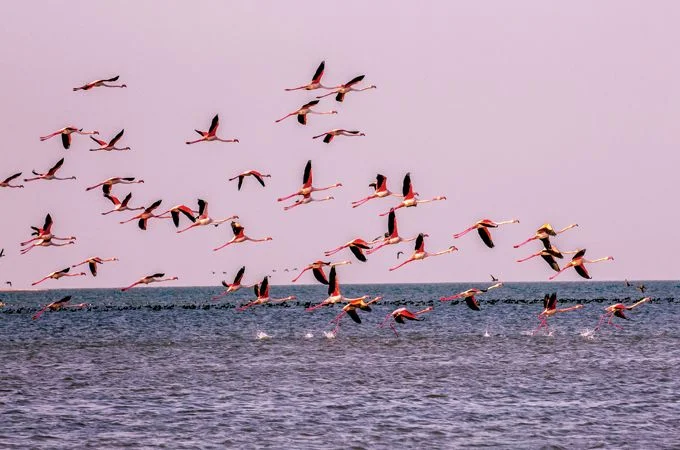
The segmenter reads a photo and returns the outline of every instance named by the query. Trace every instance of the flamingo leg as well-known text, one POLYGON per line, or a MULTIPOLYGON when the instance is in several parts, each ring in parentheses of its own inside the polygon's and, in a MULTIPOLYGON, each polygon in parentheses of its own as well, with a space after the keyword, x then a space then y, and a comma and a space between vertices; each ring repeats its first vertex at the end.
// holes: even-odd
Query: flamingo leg
POLYGON ((201 138, 193 141, 186 141, 186 144, 189 145, 205 141, 205 138, 201 138))
MULTIPOLYGON (((316 96, 317 99, 325 98, 325 97, 336 94, 339 92, 337 91, 333 91, 326 94, 320 96, 316 96)), ((300 89, 299 87, 298 89, 300 89)))
POLYGON ((136 286, 136 285, 140 284, 140 282, 136 282, 126 287, 121 289, 122 292, 124 292, 136 286))
POLYGON ((234 241, 233 239, 229 241, 221 246, 218 247, 213 249, 213 251, 217 251, 229 245, 234 243, 234 241))
POLYGON ((460 238, 461 237, 471 231, 477 228, 476 224, 475 226, 472 226, 461 232, 453 235, 454 239, 460 238))
POLYGON ((287 114, 287 115, 277 120, 275 120, 275 123, 281 122, 283 120, 291 116, 297 115, 297 111, 295 111, 295 112, 287 114))
POLYGON ((523 262, 538 256, 540 255, 540 253, 536 253, 536 254, 531 255, 525 258, 520 259, 515 262, 523 262))
POLYGON ((384 247, 388 245, 392 245, 387 242, 384 242, 382 243, 376 247, 373 248, 366 251, 366 254, 369 255, 384 247))
POLYGON ((277 201, 279 202, 287 200, 293 197, 301 195, 298 190, 298 192, 294 193, 284 197, 278 198, 277 201))
POLYGON ((387 216, 392 210, 396 211, 396 210, 404 207, 404 203, 402 202, 397 206, 391 209, 391 210, 381 214, 379 214, 380 217, 387 216))
POLYGON ((33 282, 32 285, 33 286, 37 285, 50 278, 49 276, 48 276, 36 282, 33 282))
POLYGON ((394 333, 397 338, 399 336, 397 331, 396 328, 393 323, 390 323, 390 327, 394 333))
POLYGON ((311 269, 310 267, 306 267, 300 272, 298 276, 293 279, 292 282, 296 282, 305 272, 311 269))
POLYGON ((415 258, 411 257, 400 264, 396 266, 389 269, 389 271, 393 271, 415 260, 413 259, 415 258))
POLYGON ((563 268, 560 270, 555 274, 550 277, 549 276, 549 280, 552 280, 563 272, 571 267, 572 266, 568 264, 563 268))
POLYGON ((534 236, 518 244, 514 245, 513 244, 513 248, 518 248, 526 244, 527 243, 537 239, 538 238, 534 236))
POLYGON ((374 194, 364 198, 357 201, 353 201, 352 203, 352 207, 355 208, 362 205, 372 199, 373 199, 378 197, 374 194))
POLYGON ((304 204, 304 203, 300 201, 296 201, 294 204, 290 205, 284 207, 285 212, 286 211, 301 205, 304 204))
POLYGON ((32 316, 32 320, 36 320, 39 319, 42 314, 48 309, 49 305, 47 305, 37 312, 32 316))
POLYGON ((199 226, 202 224, 196 223, 193 224, 181 230, 177 231, 177 233, 182 233, 189 230, 189 229, 193 228, 197 226, 199 226))

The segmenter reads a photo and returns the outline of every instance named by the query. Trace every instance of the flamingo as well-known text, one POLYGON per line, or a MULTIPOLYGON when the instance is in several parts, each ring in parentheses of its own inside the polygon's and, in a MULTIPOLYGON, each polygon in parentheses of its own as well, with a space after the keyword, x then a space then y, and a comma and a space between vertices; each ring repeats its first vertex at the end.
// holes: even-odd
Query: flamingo
POLYGON ((620 325, 613 323, 613 317, 615 316, 627 320, 629 320, 624 313, 625 310, 631 310, 647 302, 651 301, 651 297, 645 297, 640 300, 629 306, 627 306, 621 303, 617 303, 609 306, 605 308, 605 313, 600 318, 594 330, 595 331, 599 330, 600 327, 605 324, 613 326, 616 328, 623 329, 620 325))
POLYGON ((216 133, 219 126, 219 118, 217 113, 213 118, 209 129, 207 132, 195 129, 196 133, 202 136, 201 138, 193 141, 186 141, 186 144, 189 145, 194 144, 200 142, 204 142, 217 141, 229 143, 237 143, 240 141, 236 138, 232 139, 222 139, 216 136, 216 133))
MULTIPOLYGON (((382 243, 367 252, 369 255, 384 247, 388 245, 392 245, 403 242, 410 242, 416 240, 417 236, 410 238, 405 239, 400 236, 399 237, 396 215, 393 209, 389 211, 388 220, 388 231, 384 235, 382 243)), ((424 234, 424 237, 429 237, 429 234, 424 234)), ((397 259, 400 257, 397 255, 397 259)))
POLYGON ((490 274, 491 280, 493 282, 497 282, 500 280, 492 274, 490 274))
MULTIPOLYGON (((106 180, 95 185, 86 188, 86 192, 96 188, 100 186, 108 185, 110 187, 116 184, 129 184, 144 183, 144 180, 135 180, 135 177, 114 177, 106 180)), ((105 195, 107 190, 104 190, 105 195)))
POLYGON ((333 196, 329 196, 321 198, 314 198, 309 194, 306 195, 304 195, 302 199, 298 199, 292 204, 284 207, 285 212, 286 211, 299 206, 313 202, 320 202, 332 200, 335 198, 333 196))
POLYGON ((117 257, 105 258, 95 257, 91 257, 77 264, 71 266, 71 268, 75 268, 85 264, 88 264, 89 269, 93 277, 97 276, 97 264, 103 264, 106 262, 120 261, 117 257))
POLYGON ((354 301, 365 300, 370 296, 366 295, 355 298, 347 298, 342 295, 338 278, 337 276, 335 267, 331 267, 328 282, 328 297, 319 304, 306 308, 306 311, 312 311, 322 307, 342 302, 350 303, 354 301))
POLYGON ((321 79, 323 75, 325 68, 325 61, 322 61, 315 72, 311 82, 309 84, 293 88, 286 88, 285 91, 291 91, 304 89, 304 90, 327 89, 334 89, 340 86, 330 87, 326 87, 321 84, 321 79))
POLYGON ((71 135, 75 133, 75 134, 86 135, 97 135, 100 133, 97 131, 83 131, 83 128, 78 129, 78 128, 72 126, 68 126, 49 134, 45 136, 40 137, 40 141, 44 141, 49 139, 57 135, 61 135, 61 138, 64 149, 69 149, 71 144, 71 135))
POLYGON ((50 214, 47 214, 44 221, 42 228, 31 226, 32 231, 31 235, 35 237, 19 244, 22 246, 25 246, 32 242, 37 241, 49 241, 53 239, 56 240, 75 240, 76 238, 72 236, 68 237, 58 237, 52 234, 51 229, 53 224, 53 220, 50 214))
POLYGON ((126 195, 122 202, 115 196, 110 194, 111 190, 111 185, 107 184, 103 185, 104 197, 111 201, 115 207, 112 210, 105 212, 100 213, 103 215, 107 215, 114 212, 144 210, 145 208, 140 206, 135 208, 127 206, 130 200, 131 200, 132 194, 131 192, 126 195))
POLYGON ((178 229, 180 218, 180 213, 187 217, 192 223, 196 221, 194 214, 198 213, 198 212, 183 204, 175 206, 168 210, 158 215, 163 218, 172 218, 174 226, 178 229), (169 212, 170 216, 166 216, 169 212))
POLYGON ((546 294, 543 301, 544 309, 538 316, 540 323, 538 327, 534 330, 532 334, 535 334, 539 329, 544 328, 548 329, 547 318, 559 313, 567 312, 584 308, 582 304, 578 304, 572 307, 557 309, 557 300, 556 293, 552 293, 551 295, 546 294))
POLYGON ((176 232, 181 233, 198 226, 204 226, 212 224, 215 226, 218 226, 222 223, 235 219, 239 219, 239 216, 235 215, 224 219, 215 220, 209 217, 208 210, 208 202, 198 198, 198 202, 199 208, 198 217, 194 219, 194 223, 186 228, 185 228, 176 232))
POLYGON ((400 264, 396 266, 389 269, 389 271, 393 271, 398 269, 403 266, 413 261, 423 260, 428 257, 432 257, 450 253, 459 249, 454 246, 452 246, 445 250, 435 253, 429 253, 425 251, 424 238, 425 234, 420 233, 416 239, 415 246, 415 250, 413 254, 406 260, 400 264))
POLYGON ((254 239, 249 237, 244 234, 244 227, 238 223, 232 220, 231 226, 234 236, 231 240, 222 245, 218 247, 213 249, 213 251, 217 251, 229 245, 234 244, 242 243, 246 241, 257 242, 263 242, 272 240, 271 236, 259 239, 254 239))
POLYGON ((130 285, 126 287, 121 289, 121 291, 126 291, 140 284, 144 284, 147 285, 151 283, 179 280, 177 276, 175 276, 166 278, 162 278, 166 275, 163 273, 156 273, 142 278, 130 285))
POLYGON ((396 323, 405 324, 404 320, 420 321, 424 319, 417 318, 420 315, 432 311, 434 308, 431 306, 416 312, 410 312, 407 308, 403 307, 397 309, 388 314, 383 322, 379 326, 379 328, 383 328, 389 320, 390 327, 397 337, 398 335, 395 326, 391 319, 396 323))
POLYGON ((311 270, 314 276, 321 284, 328 285, 329 282, 323 269, 324 266, 328 266, 333 267, 341 265, 351 264, 351 261, 347 260, 339 262, 333 263, 318 260, 308 265, 299 273, 297 277, 292 280, 292 282, 296 282, 307 270, 311 270))
POLYGON ((378 87, 376 85, 372 85, 364 88, 358 89, 352 87, 356 84, 360 82, 364 79, 365 75, 361 75, 354 78, 348 82, 338 87, 338 89, 334 91, 324 95, 318 96, 315 98, 319 99, 335 94, 336 94, 336 101, 343 102, 345 95, 350 92, 359 92, 371 89, 375 89, 378 87))
POLYGON ((80 308, 86 307, 88 305, 85 303, 74 305, 67 305, 73 296, 69 295, 50 303, 37 312, 32 316, 32 320, 36 320, 40 318, 43 313, 47 311, 56 311, 60 310, 65 307, 80 308))
POLYGON ((94 149, 90 149, 90 151, 122 151, 131 150, 131 147, 118 148, 114 146, 122 137, 124 133, 124 129, 122 129, 115 137, 108 142, 94 138, 94 137, 90 136, 91 139, 101 146, 94 149))
POLYGON ((71 267, 68 267, 62 270, 53 272, 39 280, 30 284, 33 286, 37 285, 48 279, 53 279, 57 280, 63 277, 85 276, 87 273, 83 272, 71 274, 69 272, 71 267))
POLYGON ((71 179, 75 180, 76 178, 75 176, 63 178, 60 178, 55 175, 57 171, 61 168, 64 162, 64 158, 61 158, 56 164, 45 173, 39 173, 34 170, 32 172, 36 177, 24 179, 24 182, 28 182, 41 179, 46 180, 71 180, 71 179))
POLYGON ((238 189, 240 192, 242 185, 243 181, 246 176, 252 176, 265 188, 265 183, 263 178, 272 176, 269 174, 263 174, 256 170, 248 170, 250 171, 243 172, 229 179, 230 182, 234 180, 238 179, 238 189))
POLYGON ((345 136, 354 137, 365 136, 365 133, 355 130, 333 129, 312 137, 312 139, 316 139, 325 136, 323 142, 328 144, 332 141, 334 137, 339 136, 345 136))
POLYGON ((320 112, 312 110, 311 108, 319 103, 319 100, 313 100, 303 105, 298 109, 294 111, 275 121, 275 123, 280 122, 288 117, 297 115, 298 122, 303 125, 307 125, 307 114, 313 114, 324 115, 337 114, 337 111, 333 110, 324 112, 320 112))
POLYGON ((460 298, 464 299, 465 302, 468 307, 473 310, 479 311, 480 309, 479 303, 475 296, 503 286, 503 283, 497 283, 485 289, 472 288, 451 296, 447 297, 441 297, 440 300, 441 302, 454 300, 460 298))
POLYGON ((52 242, 53 237, 45 238, 41 238, 33 244, 27 247, 23 248, 20 252, 22 255, 27 253, 36 247, 40 247, 57 246, 57 247, 75 244, 74 240, 77 238, 75 236, 71 236, 67 238, 57 238, 60 240, 67 240, 69 241, 61 244, 52 242))
POLYGON ((497 222, 493 221, 489 219, 482 219, 470 227, 463 231, 459 233, 453 235, 454 239, 459 238, 471 231, 476 229, 485 245, 490 248, 494 248, 494 244, 492 240, 491 234, 488 228, 495 228, 501 225, 519 223, 519 220, 515 219, 497 222))
POLYGON ((362 251, 371 249, 370 243, 360 238, 357 238, 348 242, 334 249, 325 252, 325 256, 331 256, 345 248, 349 248, 352 253, 358 260, 362 262, 368 261, 366 257, 362 251))
POLYGON ((352 207, 355 208, 362 205, 368 201, 378 198, 384 198, 390 196, 403 197, 402 195, 392 192, 387 189, 387 177, 381 174, 377 174, 375 182, 368 185, 374 188, 374 192, 370 195, 364 198, 357 201, 352 201, 352 207))
POLYGON ((11 185, 10 182, 15 179, 21 176, 23 172, 19 172, 7 178, 2 181, 0 181, 0 187, 17 188, 24 188, 24 185, 11 185))
MULTIPOLYGON (((317 188, 313 186, 313 178, 312 163, 309 159, 305 167, 303 175, 303 184, 301 188, 297 191, 287 196, 283 197, 277 199, 278 202, 284 201, 296 196, 300 196, 307 197, 313 192, 322 191, 331 189, 342 186, 342 183, 336 183, 336 184, 321 188, 317 188)), ((308 203, 311 201, 317 201, 310 198, 304 203, 308 203)))
POLYGON ((574 223, 556 232, 550 223, 545 223, 537 230, 534 236, 520 243, 513 246, 513 248, 518 248, 523 245, 534 240, 541 240, 547 250, 551 248, 550 239, 549 241, 550 236, 555 236, 575 227, 578 227, 578 224, 574 223))
POLYGON ((358 313, 357 309, 368 312, 372 311, 370 305, 382 299, 382 296, 377 296, 368 302, 363 298, 351 300, 343 307, 341 311, 331 322, 336 324, 336 328, 332 331, 333 335, 337 334, 340 327, 341 320, 346 314, 356 323, 361 324, 361 319, 358 313))
POLYGON ((119 75, 108 79, 104 79, 96 80, 79 87, 73 88, 73 91, 84 90, 88 90, 97 87, 122 88, 127 88, 126 84, 119 85, 105 84, 108 83, 114 82, 119 79, 119 75))
POLYGON ((252 287, 257 286, 257 283, 250 285, 242 285, 241 282, 246 269, 246 267, 244 266, 239 269, 232 283, 227 283, 226 281, 222 281, 222 285, 227 289, 223 293, 217 296, 212 297, 212 300, 216 300, 227 295, 232 292, 235 292, 244 287, 248 288, 252 287))
POLYGON ((148 219, 153 218, 165 218, 160 215, 156 215, 152 212, 161 204, 162 200, 158 200, 146 208, 145 208, 143 212, 127 220, 119 222, 120 224, 124 224, 134 220, 139 219, 138 225, 141 230, 146 230, 147 224, 148 219))
POLYGON ((256 299, 241 306, 236 311, 243 311, 250 307, 257 305, 273 302, 283 302, 296 299, 296 296, 292 295, 284 298, 271 298, 269 295, 269 276, 265 276, 260 285, 254 285, 254 291, 257 298, 256 299))
POLYGON ((592 278, 589 274, 585 266, 585 263, 595 263, 610 260, 614 260, 614 258, 610 256, 605 257, 593 260, 588 260, 584 258, 585 252, 586 254, 586 249, 582 249, 577 252, 572 258, 572 260, 568 263, 560 270, 555 274, 548 279, 551 280, 558 276, 561 273, 571 267, 573 267, 578 274, 582 277, 588 279, 592 278))
MULTIPOLYGON (((390 210, 396 210, 405 207, 415 207, 419 204, 442 200, 446 200, 446 196, 437 196, 427 200, 421 200, 417 199, 418 193, 413 191, 412 183, 411 182, 410 173, 407 173, 404 178, 402 190, 403 198, 402 202, 390 210)), ((379 215, 384 216, 389 214, 389 211, 379 215)))
POLYGON ((564 254, 574 254, 579 251, 568 251, 562 252, 552 245, 548 249, 544 248, 538 252, 531 255, 527 257, 517 260, 517 262, 523 262, 538 256, 542 257, 554 271, 559 272, 560 270, 559 265, 555 259, 556 258, 562 259, 564 254))

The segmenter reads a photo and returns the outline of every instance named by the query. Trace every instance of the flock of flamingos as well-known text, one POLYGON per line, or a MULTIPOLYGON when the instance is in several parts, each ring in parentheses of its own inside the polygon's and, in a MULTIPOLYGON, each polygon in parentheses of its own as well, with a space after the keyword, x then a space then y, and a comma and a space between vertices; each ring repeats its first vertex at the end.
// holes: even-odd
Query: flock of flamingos
MULTIPOLYGON (((327 258, 346 249, 359 261, 366 262, 367 256, 385 247, 403 243, 414 242, 413 254, 388 270, 393 271, 413 262, 458 251, 455 245, 432 254, 425 250, 426 233, 407 238, 399 235, 396 212, 401 209, 416 207, 421 204, 445 200, 444 195, 422 200, 414 189, 410 174, 404 176, 401 193, 389 191, 385 175, 377 174, 375 181, 368 185, 373 191, 364 198, 352 202, 352 207, 356 208, 372 200, 393 197, 399 198, 398 203, 379 216, 387 216, 387 229, 383 236, 369 241, 357 238, 325 253, 327 258)), ((102 215, 128 211, 141 211, 119 223, 135 221, 141 230, 146 230, 152 219, 171 219, 178 229, 183 221, 188 223, 176 233, 183 233, 196 227, 230 222, 233 238, 212 250, 218 251, 228 246, 248 242, 268 242, 272 237, 252 238, 245 234, 245 227, 237 222, 238 216, 215 220, 209 215, 208 202, 199 199, 195 208, 184 204, 177 205, 163 212, 158 212, 162 201, 158 200, 147 206, 130 207, 132 192, 121 198, 113 194, 113 187, 117 185, 145 183, 133 177, 113 177, 86 188, 87 192, 101 187, 104 198, 111 202, 113 208, 102 215)), ((366 296, 350 299, 342 295, 336 267, 352 263, 348 260, 336 262, 318 260, 306 266, 292 282, 296 281, 309 270, 318 282, 328 286, 328 298, 306 310, 311 311, 341 303, 342 309, 332 322, 336 324, 333 334, 337 333, 343 316, 349 316, 354 322, 361 323, 360 311, 371 311, 371 305, 382 298, 366 296)), ((610 256, 589 260, 585 258, 586 250, 560 251, 551 240, 560 234, 576 227, 572 224, 557 230, 547 223, 539 227, 532 236, 513 247, 518 248, 533 241, 540 241, 540 249, 517 262, 523 262, 540 256, 555 271, 550 280, 572 267, 583 278, 590 279, 586 265, 614 259, 610 256), (563 259, 565 254, 573 255, 570 261, 560 267, 558 260, 563 259)), ((326 64, 322 61, 309 83, 285 91, 324 89, 329 91, 277 120, 277 123, 294 116, 301 125, 306 125, 308 114, 333 115, 338 111, 317 111, 313 109, 323 98, 334 95, 337 102, 343 102, 348 93, 376 89, 375 85, 360 87, 365 75, 358 76, 343 85, 325 86, 321 82, 326 64)), ((281 202, 296 198, 283 209, 288 210, 311 203, 333 200, 333 196, 313 197, 312 193, 329 190, 343 185, 337 183, 323 187, 314 186, 311 159, 304 167, 301 187, 289 195, 276 199, 281 202)), ((231 283, 223 282, 225 290, 216 300, 245 287, 254 289, 255 299, 238 307, 239 312, 260 304, 291 300, 296 297, 270 298, 269 276, 251 285, 241 284, 246 269, 242 266, 231 283)), ((87 135, 98 145, 89 151, 128 151, 131 147, 116 147, 125 134, 123 129, 108 141, 95 138, 99 131, 88 131, 72 126, 68 126, 40 138, 43 142, 59 135, 64 149, 69 149, 74 135, 87 135)), ((75 244, 75 236, 59 237, 52 233, 53 223, 51 215, 47 214, 43 224, 31 227, 31 238, 21 243, 21 254, 25 254, 38 247, 65 246, 75 244)), ((53 272, 34 282, 33 287, 50 279, 57 280, 63 277, 87 276, 85 272, 72 273, 71 269, 87 265, 92 276, 97 276, 98 265, 118 260, 114 258, 92 257, 73 265, 53 272)), ((520 222, 516 219, 501 221, 482 219, 452 237, 457 239, 475 230, 485 245, 490 248, 494 247, 491 229, 520 222)), ((442 302, 460 299, 471 309, 479 311, 480 305, 476 297, 486 292, 504 286, 501 281, 484 289, 472 288, 448 297, 441 297, 442 302)), ((388 324, 396 334, 394 323, 403 324, 405 320, 418 321, 420 315, 432 311, 432 307, 413 312, 402 306, 388 314, 380 326, 388 324)), ((559 309, 557 305, 557 297, 554 293, 544 297, 544 309, 539 315, 539 325, 536 331, 548 327, 547 319, 555 314, 581 309, 583 305, 559 309)), ((595 329, 605 324, 620 327, 612 321, 614 316, 626 319, 624 311, 633 309, 651 299, 646 297, 629 306, 619 303, 607 307, 595 329)), ((218 137, 219 119, 215 114, 207 131, 195 130, 201 138, 185 142, 188 145, 207 142, 239 143, 238 138, 225 139, 218 137)), ((26 183, 41 180, 71 180, 77 177, 57 177, 64 163, 63 158, 45 172, 32 171, 33 177, 22 179, 26 183)), ((96 88, 125 88, 126 84, 115 84, 120 77, 92 81, 72 91, 86 91, 96 88)), ((327 144, 337 137, 359 137, 365 134, 357 130, 332 129, 312 138, 322 138, 327 144)), ((164 273, 155 273, 141 278, 121 290, 126 291, 139 285, 178 280, 176 276, 166 277, 164 273)), ((229 181, 238 180, 238 191, 242 188, 245 179, 252 176, 263 188, 269 175, 250 169, 233 177, 229 181)), ((70 305, 70 295, 45 306, 32 317, 37 320, 45 311, 54 311, 68 307, 85 308, 86 304, 70 305)), ((23 174, 19 172, 0 182, 0 188, 23 188, 22 184, 11 184, 23 174)))

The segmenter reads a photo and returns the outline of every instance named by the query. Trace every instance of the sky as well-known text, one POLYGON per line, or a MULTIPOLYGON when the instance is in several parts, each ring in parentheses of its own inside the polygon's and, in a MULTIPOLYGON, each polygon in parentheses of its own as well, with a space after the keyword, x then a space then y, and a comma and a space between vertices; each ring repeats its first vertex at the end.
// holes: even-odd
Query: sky
MULTIPOLYGON (((45 1, 39 8, 17 1, 8 6, 0 33, 0 128, 3 138, 0 179, 17 172, 44 171, 64 156, 63 176, 77 175, 76 181, 36 181, 21 189, 0 189, 0 245, 7 255, 0 259, 0 281, 12 280, 14 288, 29 288, 32 281, 91 256, 117 256, 121 261, 100 266, 99 275, 46 281, 42 288, 119 287, 157 271, 180 277, 175 286, 216 285, 246 265, 246 283, 271 273, 273 284, 286 284, 297 274, 282 272, 325 258, 322 253, 357 237, 372 239, 386 231, 386 218, 377 217, 399 201, 394 198, 375 200, 353 210, 350 203, 367 195, 377 172, 388 176, 388 188, 397 192, 407 171, 422 199, 444 194, 448 200, 397 211, 400 233, 405 237, 427 232, 426 250, 434 252, 456 244, 459 252, 413 263, 391 273, 398 249, 410 255, 412 243, 389 247, 338 271, 342 283, 396 283, 486 281, 491 273, 506 281, 545 281, 553 272, 540 258, 518 264, 515 260, 540 250, 538 242, 512 249, 546 221, 559 228, 575 222, 580 226, 553 240, 561 250, 587 248, 590 259, 612 255, 616 260, 589 267, 594 280, 678 279, 680 243, 670 227, 680 219, 677 203, 680 130, 680 64, 678 60, 680 5, 676 2, 608 1, 563 3, 524 1, 394 3, 388 9, 380 2, 259 2, 45 1), (146 183, 113 188, 118 197, 133 191, 132 206, 147 205, 160 198, 164 207, 206 199, 213 218, 237 215, 251 237, 272 236, 270 243, 234 245, 218 252, 210 250, 232 238, 230 226, 202 227, 177 235, 170 221, 151 221, 147 231, 138 230, 135 223, 118 224, 132 213, 99 214, 111 206, 98 189, 86 193, 85 187, 113 176, 136 176, 146 183), (283 91, 308 82, 321 60, 326 60, 325 84, 338 85, 360 74, 378 89, 348 94, 343 104, 329 97, 321 101, 317 110, 339 110, 336 116, 310 116, 306 127, 291 118, 275 125, 275 121, 324 91, 283 91), (285 211, 275 199, 299 189, 304 165, 311 158, 317 187, 341 182, 343 187, 328 192, 335 200, 285 211), (40 143, 39 137, 70 124, 99 132, 106 141, 125 128, 121 145, 133 147, 129 152, 88 152, 95 145, 85 136, 75 136, 69 150, 62 149, 59 137, 40 143), (77 244, 61 248, 37 248, 21 257, 19 242, 30 238, 30 226, 41 224, 46 213, 52 214, 56 236, 77 235, 77 244), (488 250, 474 232, 455 240, 451 236, 483 218, 521 221, 493 230, 496 247, 488 250), (197 137, 193 129, 207 129, 214 114, 220 114, 220 136, 240 139, 240 144, 205 143, 188 146, 183 142, 197 137), (263 190, 251 177, 240 192, 227 179, 249 168, 272 174, 263 190), (366 137, 337 138, 329 146, 310 137, 333 128, 360 129, 366 137), (73 92, 72 87, 116 75, 129 87, 73 92)), ((557 280, 579 280, 571 270, 557 280)), ((354 258, 347 250, 333 260, 354 258)), ((310 273, 299 282, 313 283, 310 273)))

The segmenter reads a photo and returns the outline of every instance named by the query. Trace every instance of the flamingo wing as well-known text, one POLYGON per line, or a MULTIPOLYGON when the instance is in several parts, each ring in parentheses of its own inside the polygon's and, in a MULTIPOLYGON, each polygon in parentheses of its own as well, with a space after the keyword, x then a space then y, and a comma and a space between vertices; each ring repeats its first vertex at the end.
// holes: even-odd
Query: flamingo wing
POLYGON ((209 129, 208 134, 213 135, 215 134, 219 125, 219 121, 218 114, 216 114, 213 118, 209 129))
POLYGON ((107 142, 98 139, 93 137, 94 136, 90 136, 90 138, 102 147, 103 147, 107 146, 107 142))
POLYGON ((411 312, 407 310, 405 310, 400 313, 399 317, 402 317, 402 323, 404 323, 403 320, 404 319, 419 321, 423 319, 419 319, 416 315, 411 312))
POLYGON ((237 190, 239 190, 240 192, 243 183, 244 177, 245 176, 241 175, 238 178, 238 185, 237 190))
POLYGON ((148 214, 149 213, 150 213, 159 206, 162 202, 162 200, 158 200, 145 209, 144 213, 148 214))
POLYGON ((359 261, 366 262, 367 260, 366 256, 363 253, 362 248, 356 245, 350 245, 349 248, 350 250, 359 261))
POLYGON ((388 235, 391 236, 395 235, 396 232, 397 234, 397 228, 396 215, 394 210, 389 211, 388 222, 388 235))
POLYGON ((4 183, 8 183, 17 178, 20 176, 21 176, 22 172, 19 172, 7 178, 2 182, 4 183))
POLYGON ((415 244, 415 251, 419 252, 424 251, 424 237, 423 233, 420 233, 416 239, 415 244))
POLYGON ((410 173, 407 173, 404 178, 403 182, 402 191, 403 196, 406 197, 412 194, 412 187, 411 182, 410 173))
POLYGON ((237 273, 237 274, 234 279, 233 284, 237 284, 236 285, 240 284, 245 272, 246 268, 245 266, 242 266, 237 273))
POLYGON ((300 109, 308 109, 318 104, 319 102, 319 100, 313 100, 303 105, 300 109))
POLYGON ((335 98, 337 102, 343 102, 344 98, 346 94, 347 93, 342 92, 338 92, 335 98))
POLYGON ((71 140, 71 135, 69 134, 61 133, 61 138, 63 146, 65 149, 69 149, 70 148, 71 140))
POLYGON ((64 158, 61 158, 47 173, 48 175, 52 175, 62 166, 64 162, 64 158))
POLYGON ((110 146, 114 146, 117 142, 122 137, 124 133, 124 129, 122 129, 109 143, 108 145, 110 146))
POLYGON ((586 249, 581 249, 572 257, 572 261, 583 257, 585 255, 586 251, 586 249))
POLYGON ((53 223, 53 221, 50 214, 47 214, 42 228, 44 232, 49 232, 53 223))
POLYGON ((348 82, 343 86, 348 87, 349 87, 363 80, 365 76, 366 75, 361 75, 354 78, 348 82))
POLYGON ((478 233, 482 240, 486 245, 486 246, 490 248, 494 248, 494 244, 492 240, 491 234, 487 227, 485 226, 484 226, 477 229, 478 233))
POLYGON ((207 202, 201 199, 198 199, 199 212, 199 216, 202 216, 205 212, 206 214, 207 202))
POLYGON ((361 319, 357 312, 355 308, 349 308, 345 311, 349 317, 356 323, 361 324, 361 319))
POLYGON ((257 173, 253 173, 254 178, 264 187, 265 187, 265 183, 261 175, 257 173))
POLYGON ((116 76, 109 79, 99 80, 98 81, 110 82, 114 82, 118 80, 119 79, 119 75, 116 76))
POLYGON ((91 274, 96 277, 97 275, 97 266, 96 262, 92 261, 91 260, 88 264, 91 274))
POLYGON ((328 295, 331 296, 335 292, 337 285, 338 281, 337 279, 335 267, 332 267, 330 271, 328 285, 328 295))
POLYGON ((147 219, 139 219, 138 223, 138 227, 143 230, 146 230, 147 228, 147 219))
POLYGON ((377 174, 376 179, 376 190, 382 190, 386 189, 386 183, 387 179, 384 175, 380 174, 377 174))
POLYGON ((481 310, 480 309, 479 303, 477 300, 474 296, 470 296, 465 298, 466 305, 471 309, 477 311, 481 310))
POLYGON ((325 61, 322 61, 315 72, 312 81, 312 83, 320 83, 322 77, 325 69, 325 61))
POLYGON ((298 114, 297 117, 298 122, 301 124, 306 125, 307 121, 306 114, 298 114))
POLYGON ((323 142, 328 144, 329 143, 333 140, 334 136, 335 135, 331 133, 327 133, 324 138, 323 141, 323 142))
POLYGON ((556 293, 552 293, 549 298, 548 306, 548 310, 549 309, 553 310, 557 308, 557 300, 556 293))
POLYGON ((244 226, 243 228, 239 223, 232 221, 231 223, 231 227, 234 235, 237 236, 244 230, 244 226))
POLYGON ((614 315, 623 319, 628 320, 629 320, 629 318, 625 316, 624 311, 621 309, 617 309, 614 311, 614 315))
POLYGON ((591 279, 592 278, 589 274, 585 266, 579 264, 574 266, 575 271, 582 277, 587 279, 591 279))
POLYGON ((312 181, 312 164, 311 160, 308 160, 304 170, 303 180, 303 184, 306 185, 311 185, 312 181))
POLYGON ((549 308, 548 307, 550 302, 550 296, 549 294, 545 294, 543 301, 544 310, 549 308))
POLYGON ((265 298, 269 296, 268 276, 265 276, 261 284, 260 285, 260 296, 265 298))
POLYGON ((61 270, 56 273, 61 273, 65 274, 69 272, 70 271, 70 267, 68 267, 66 268, 61 270))
POLYGON ((551 268, 557 272, 559 272, 560 268, 558 264, 552 255, 542 254, 541 253, 541 257, 548 263, 551 268))
POLYGON ((312 269, 313 276, 322 284, 325 285, 329 285, 329 281, 326 277, 325 273, 321 267, 312 269))

